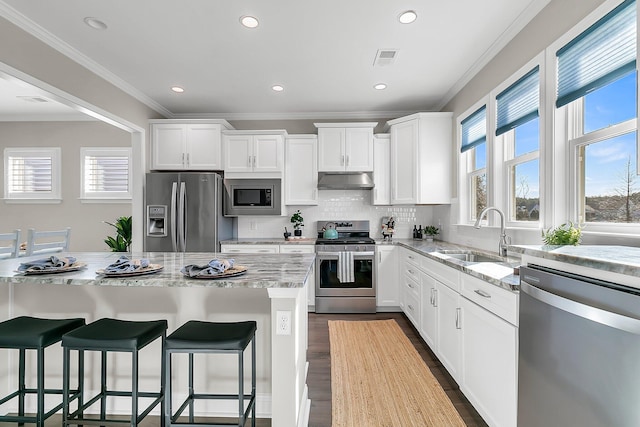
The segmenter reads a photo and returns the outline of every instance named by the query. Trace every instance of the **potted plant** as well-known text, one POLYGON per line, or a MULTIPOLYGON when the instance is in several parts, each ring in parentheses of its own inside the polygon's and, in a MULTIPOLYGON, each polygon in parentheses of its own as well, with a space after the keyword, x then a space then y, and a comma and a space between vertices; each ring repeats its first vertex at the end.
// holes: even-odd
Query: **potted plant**
POLYGON ((301 236, 302 232, 301 227, 304 226, 304 220, 299 209, 297 211, 293 213, 290 219, 290 221, 293 225, 294 229, 294 236, 301 236))
POLYGON ((439 228, 436 227, 431 225, 427 225, 423 230, 423 234, 428 241, 433 241, 434 236, 438 235, 439 233, 439 228))
POLYGON ((111 252, 127 252, 129 251, 132 239, 132 216, 127 217, 123 216, 118 218, 114 223, 103 221, 105 223, 112 226, 116 229, 116 238, 109 236, 103 241, 111 248, 111 252))
POLYGON ((542 230, 542 238, 545 245, 571 245, 576 246, 580 244, 581 240, 581 227, 572 222, 568 222, 554 228, 549 228, 546 232, 542 230))

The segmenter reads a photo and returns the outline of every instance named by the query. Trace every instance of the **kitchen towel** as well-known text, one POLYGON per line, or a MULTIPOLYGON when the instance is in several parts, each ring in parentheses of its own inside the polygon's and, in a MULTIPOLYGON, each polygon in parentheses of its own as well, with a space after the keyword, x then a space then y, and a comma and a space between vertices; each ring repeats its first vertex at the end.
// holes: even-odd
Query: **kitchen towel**
POLYGON ((77 259, 73 257, 67 257, 59 258, 55 256, 50 256, 52 257, 32 261, 23 263, 22 262, 18 268, 18 271, 35 270, 55 270, 67 267, 73 264, 77 259))
POLYGON ((136 262, 131 260, 125 255, 119 257, 117 261, 111 264, 103 270, 107 273, 126 273, 135 271, 140 268, 144 268, 149 266, 149 260, 143 258, 136 262))
POLYGON ((204 265, 190 265, 184 266, 180 272, 190 277, 209 276, 220 274, 233 267, 234 263, 234 259, 212 259, 208 264, 204 265))
POLYGON ((342 283, 351 283, 355 281, 354 267, 354 261, 353 252, 347 251, 338 252, 338 257, 337 274, 338 280, 342 283))

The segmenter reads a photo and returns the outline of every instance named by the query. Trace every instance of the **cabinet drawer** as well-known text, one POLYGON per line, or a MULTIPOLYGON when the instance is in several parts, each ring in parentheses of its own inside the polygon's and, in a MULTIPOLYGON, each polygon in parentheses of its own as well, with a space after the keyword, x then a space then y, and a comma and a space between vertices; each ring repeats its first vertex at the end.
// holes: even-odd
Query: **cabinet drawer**
POLYGON ((404 250, 404 257, 405 263, 414 265, 415 267, 419 267, 422 256, 408 250, 404 250))
POLYGON ((410 292, 405 292, 404 299, 404 311, 407 316, 418 330, 420 329, 419 323, 419 319, 421 319, 420 308, 420 302, 418 297, 414 293, 410 292))
POLYGON ((436 261, 430 259, 426 257, 422 257, 420 267, 428 274, 440 282, 446 285, 455 291, 460 292, 460 271, 436 261))
POLYGON ((273 253, 271 254, 279 253, 279 245, 222 245, 221 250, 222 253, 248 253, 252 254, 267 253, 273 253))
POLYGON ((421 288, 420 282, 418 280, 414 280, 412 277, 405 275, 403 282, 403 293, 408 294, 412 294, 419 299, 421 294, 420 290, 421 288))
POLYGON ((500 288, 492 284, 466 274, 462 274, 461 281, 463 296, 514 325, 518 326, 518 294, 500 288))
POLYGON ((311 245, 298 245, 292 244, 294 245, 280 245, 280 253, 315 253, 315 246, 311 245))

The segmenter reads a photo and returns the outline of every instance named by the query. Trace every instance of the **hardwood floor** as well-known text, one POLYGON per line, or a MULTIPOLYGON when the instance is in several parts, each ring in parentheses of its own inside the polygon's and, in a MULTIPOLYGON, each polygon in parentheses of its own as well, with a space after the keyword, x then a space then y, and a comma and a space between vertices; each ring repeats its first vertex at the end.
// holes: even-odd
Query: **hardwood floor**
POLYGON ((455 406, 466 425, 470 427, 486 427, 487 425, 459 389, 457 384, 423 341, 416 330, 402 313, 352 314, 321 314, 309 313, 309 347, 308 351, 309 371, 308 380, 309 396, 312 400, 309 427, 331 427, 331 380, 329 345, 328 320, 372 320, 395 319, 408 337, 455 406))
MULTIPOLYGON (((487 425, 464 396, 455 382, 421 338, 418 333, 402 313, 352 314, 321 314, 309 313, 309 347, 308 351, 309 371, 308 378, 309 396, 312 402, 310 416, 309 427, 331 427, 331 372, 329 346, 328 320, 360 320, 395 319, 408 337, 449 397, 458 411, 466 425, 470 427, 486 427, 487 425)), ((160 423, 158 417, 147 417, 140 427, 158 427, 160 423)), ((53 427, 60 426, 61 422, 59 416, 54 416, 46 422, 46 427, 53 427)), ((256 427, 268 427, 272 424, 269 419, 258 419, 256 427)), ((0 423, 0 427, 14 426, 17 424, 0 423)))

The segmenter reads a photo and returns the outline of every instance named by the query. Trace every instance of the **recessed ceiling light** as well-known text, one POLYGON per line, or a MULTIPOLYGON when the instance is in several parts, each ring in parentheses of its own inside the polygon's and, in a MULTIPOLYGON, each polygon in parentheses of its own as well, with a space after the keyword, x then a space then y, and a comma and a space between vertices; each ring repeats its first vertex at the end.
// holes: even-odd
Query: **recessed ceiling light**
POLYGON ((102 21, 94 17, 85 17, 84 20, 85 24, 94 29, 99 30, 106 30, 107 28, 107 24, 102 21))
POLYGON ((171 90, 176 93, 183 93, 185 91, 184 88, 178 86, 175 86, 171 87, 171 90))
POLYGON ((254 28, 258 27, 259 23, 258 19, 252 16, 251 16, 245 15, 247 16, 242 16, 240 19, 241 24, 246 27, 249 28, 254 28))
POLYGON ((404 12, 400 14, 398 18, 401 23, 404 24, 408 24, 414 22, 417 18, 417 13, 414 11, 410 10, 404 12))
POLYGON ((375 85, 374 84, 374 89, 378 90, 382 90, 386 89, 387 85, 383 83, 379 83, 375 85))
POLYGON ((272 86, 272 90, 273 90, 277 92, 282 92, 284 89, 285 88, 281 85, 274 85, 272 86))

